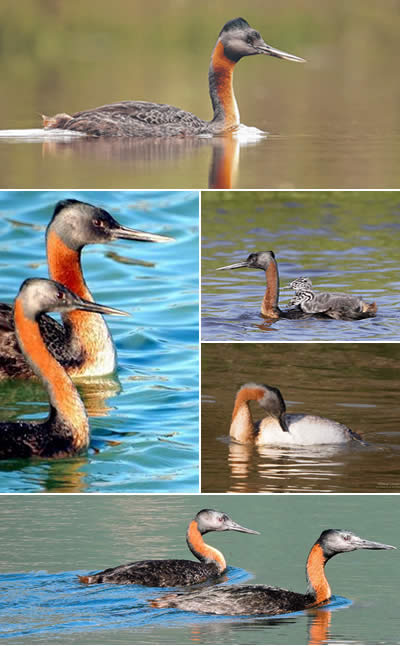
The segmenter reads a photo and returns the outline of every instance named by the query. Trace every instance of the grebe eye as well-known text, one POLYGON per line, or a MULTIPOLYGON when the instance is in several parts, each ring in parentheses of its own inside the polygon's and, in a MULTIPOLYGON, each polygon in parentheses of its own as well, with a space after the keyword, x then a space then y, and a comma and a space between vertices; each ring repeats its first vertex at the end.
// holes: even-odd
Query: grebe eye
POLYGON ((60 300, 64 300, 65 296, 63 292, 59 291, 57 293, 57 299, 60 300))
POLYGON ((350 540, 350 536, 348 535, 346 535, 343 537, 345 541, 349 541, 350 540))
POLYGON ((99 218, 95 218, 93 221, 93 224, 97 227, 99 227, 104 228, 105 224, 103 220, 99 218))

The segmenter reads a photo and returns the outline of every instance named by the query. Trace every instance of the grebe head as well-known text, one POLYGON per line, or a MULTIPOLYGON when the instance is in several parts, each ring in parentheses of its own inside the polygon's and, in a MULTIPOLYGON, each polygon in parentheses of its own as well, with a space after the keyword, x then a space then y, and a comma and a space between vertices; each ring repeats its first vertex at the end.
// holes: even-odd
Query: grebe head
POLYGON ((269 415, 277 420, 283 431, 289 432, 286 420, 286 407, 285 402, 279 389, 265 384, 247 383, 242 386, 240 390, 247 390, 250 392, 256 392, 258 396, 257 396, 256 400, 259 405, 266 410, 269 415))
POLYGON ((262 252, 255 252, 250 254, 245 261, 236 263, 230 265, 217 268, 217 270, 235 269, 244 267, 251 268, 266 270, 272 261, 275 261, 275 256, 273 251, 266 251, 262 252))
POLYGON ((60 239, 72 250, 79 251, 84 245, 89 244, 110 242, 119 239, 134 240, 148 242, 169 242, 175 239, 166 236, 149 233, 133 229, 120 225, 108 212, 103 209, 75 199, 65 199, 56 204, 52 218, 47 228, 46 235, 51 231, 57 234, 60 239))
POLYGON ((329 529, 324 531, 323 531, 317 542, 323 550, 325 557, 329 558, 339 553, 352 551, 360 549, 382 550, 397 549, 396 547, 389 545, 367 540, 359 537, 350 531, 338 529, 329 529))
POLYGON ((312 282, 310 278, 306 277, 299 277, 291 282, 288 286, 290 288, 296 291, 310 290, 312 287, 312 282))
POLYGON ((238 524, 234 521, 225 513, 210 509, 203 509, 196 515, 195 520, 197 523, 198 528, 201 534, 205 534, 211 531, 226 531, 230 530, 252 534, 259 534, 259 532, 244 527, 238 524))
POLYGON ((126 316, 130 316, 126 312, 82 299, 72 292, 61 283, 43 278, 29 278, 24 281, 21 286, 16 298, 22 303, 25 316, 31 320, 35 320, 42 314, 46 312, 53 312, 64 313, 76 309, 104 314, 126 316))
POLYGON ((305 60, 267 45, 258 31, 250 27, 246 20, 239 17, 227 22, 222 29, 219 35, 219 40, 223 43, 225 56, 234 62, 239 61, 242 57, 260 54, 270 55, 279 58, 297 62, 305 62, 305 60))

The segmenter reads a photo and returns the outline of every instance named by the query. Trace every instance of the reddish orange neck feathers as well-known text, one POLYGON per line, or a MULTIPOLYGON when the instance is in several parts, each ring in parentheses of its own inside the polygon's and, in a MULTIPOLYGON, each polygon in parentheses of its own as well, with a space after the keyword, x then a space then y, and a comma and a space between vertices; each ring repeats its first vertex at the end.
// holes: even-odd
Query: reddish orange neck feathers
POLYGON ((54 231, 49 231, 47 238, 47 254, 50 277, 54 280, 63 284, 80 297, 89 300, 93 300, 84 280, 81 268, 80 259, 80 252, 70 249, 54 231))
POLYGON ((193 554, 200 560, 213 561, 217 566, 219 572, 223 572, 226 568, 226 562, 221 552, 205 543, 198 527, 197 521, 193 520, 188 527, 187 536, 187 543, 193 554))
POLYGON ((279 283, 278 272, 275 260, 271 259, 266 271, 266 290, 263 299, 261 309, 261 314, 268 318, 279 318, 278 300, 279 298, 279 283))
POLYGON ((240 117, 236 101, 233 90, 233 71, 236 63, 226 57, 224 51, 224 46, 220 40, 216 46, 213 52, 211 61, 213 74, 213 79, 219 102, 223 111, 224 130, 231 130, 240 125, 240 117))
POLYGON ((230 436, 234 439, 242 443, 254 441, 254 426, 252 416, 248 402, 251 400, 257 400, 263 397, 264 392, 260 389, 256 388, 242 388, 237 395, 235 401, 230 430, 230 436))
POLYGON ((331 590, 325 575, 324 567, 327 561, 327 559, 324 554, 323 549, 319 543, 316 543, 311 550, 307 560, 306 571, 308 584, 310 593, 315 594, 315 601, 312 605, 320 604, 328 600, 331 596, 331 590))
POLYGON ((65 371, 49 352, 41 336, 39 326, 36 321, 32 321, 25 316, 22 304, 19 299, 16 299, 14 310, 15 325, 18 338, 23 350, 48 386, 48 392, 51 404, 63 419, 67 425, 71 427, 73 437, 72 442, 76 451, 87 447, 89 439, 89 427, 85 409, 76 389, 65 371))

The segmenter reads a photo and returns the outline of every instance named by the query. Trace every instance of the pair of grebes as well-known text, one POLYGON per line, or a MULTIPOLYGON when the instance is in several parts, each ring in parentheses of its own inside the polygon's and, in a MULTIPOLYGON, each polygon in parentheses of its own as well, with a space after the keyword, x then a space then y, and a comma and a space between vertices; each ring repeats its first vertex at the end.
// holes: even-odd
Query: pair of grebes
POLYGON ((199 512, 189 524, 186 537, 188 547, 199 562, 177 559, 155 560, 144 560, 105 570, 96 574, 78 577, 82 584, 133 584, 154 587, 183 587, 208 582, 209 586, 174 593, 170 593, 150 601, 152 606, 158 608, 172 607, 187 611, 211 614, 232 615, 276 615, 304 610, 322 606, 328 603, 331 597, 331 590, 325 574, 325 566, 329 559, 337 554, 361 549, 376 550, 397 549, 393 546, 368 540, 359 537, 349 531, 333 529, 323 531, 312 547, 306 563, 307 593, 300 593, 265 585, 215 585, 226 571, 227 565, 223 554, 215 548, 206 544, 203 537, 206 533, 214 531, 235 531, 250 534, 260 533, 239 525, 226 514, 210 509, 204 509, 199 512))
POLYGON ((42 278, 29 278, 22 283, 13 306, 0 303, 0 379, 13 378, 30 378, 36 375, 42 380, 49 396, 50 412, 46 421, 32 422, 0 422, 0 459, 40 457, 55 458, 78 454, 89 447, 89 424, 84 405, 71 378, 88 377, 110 374, 116 370, 116 351, 108 328, 101 314, 128 315, 126 312, 95 303, 83 276, 81 264, 81 253, 86 244, 109 243, 115 240, 130 240, 159 243, 173 241, 170 237, 136 230, 120 225, 106 210, 74 199, 67 199, 57 203, 46 231, 46 243, 50 280, 42 278), (47 312, 61 313, 62 324, 47 316, 47 312))

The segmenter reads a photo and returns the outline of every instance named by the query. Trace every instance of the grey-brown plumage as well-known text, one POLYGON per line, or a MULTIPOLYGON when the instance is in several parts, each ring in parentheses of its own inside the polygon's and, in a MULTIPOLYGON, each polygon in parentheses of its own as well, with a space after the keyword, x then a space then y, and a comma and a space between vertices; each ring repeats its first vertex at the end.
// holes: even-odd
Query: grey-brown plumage
POLYGON ((351 294, 336 292, 316 292, 306 289, 297 292, 295 296, 290 303, 299 307, 304 313, 313 315, 315 314, 324 315, 330 318, 345 320, 359 320, 376 316, 377 308, 376 303, 368 304, 359 297, 351 294))
POLYGON ((325 575, 324 569, 327 562, 334 555, 359 549, 382 550, 397 549, 392 546, 363 539, 348 531, 330 529, 324 531, 312 547, 307 560, 306 570, 308 589, 305 594, 295 592, 281 588, 262 585, 250 585, 234 586, 216 585, 189 592, 176 593, 168 594, 150 602, 153 607, 162 608, 171 607, 186 611, 222 615, 277 615, 299 611, 327 603, 331 596, 331 591, 325 575))
POLYGON ((123 101, 71 114, 61 113, 52 117, 42 116, 45 129, 58 128, 80 132, 92 136, 159 137, 193 136, 206 134, 215 135, 235 129, 241 123, 232 87, 232 79, 233 67, 242 57, 263 54, 303 63, 303 59, 273 48, 266 44, 259 33, 255 30, 242 18, 237 18, 226 23, 220 33, 212 55, 209 70, 209 90, 213 108, 213 118, 210 122, 203 120, 191 113, 170 105, 141 101, 123 101))
POLYGON ((85 576, 79 576, 80 582, 88 584, 104 583, 121 584, 135 584, 156 587, 169 587, 193 585, 219 576, 226 570, 226 563, 222 554, 218 551, 205 543, 202 536, 210 531, 235 531, 253 534, 258 534, 258 532, 243 527, 234 522, 227 514, 215 510, 205 509, 199 512, 189 524, 186 537, 188 548, 200 562, 180 559, 152 560, 137 561, 124 565, 108 569, 96 574, 85 576))

